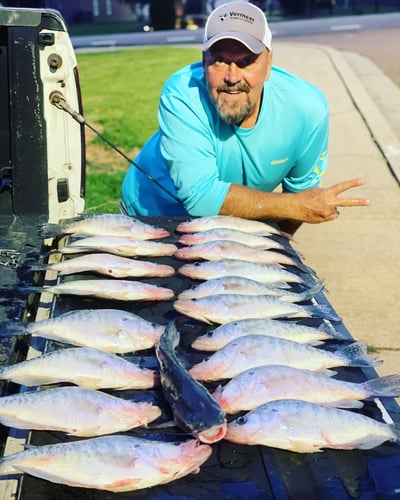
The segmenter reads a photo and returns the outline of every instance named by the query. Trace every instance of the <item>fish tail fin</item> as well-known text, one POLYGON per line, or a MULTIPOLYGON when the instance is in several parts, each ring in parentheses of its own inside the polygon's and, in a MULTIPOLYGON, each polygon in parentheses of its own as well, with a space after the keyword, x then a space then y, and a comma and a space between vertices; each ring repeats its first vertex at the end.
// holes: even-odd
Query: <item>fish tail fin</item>
POLYGON ((305 301, 310 299, 314 297, 317 293, 321 292, 324 288, 324 286, 323 282, 317 282, 312 286, 308 288, 307 286, 303 291, 299 291, 297 301, 305 301))
POLYGON ((17 287, 13 287, 13 292, 18 295, 28 295, 34 293, 41 293, 46 290, 45 289, 45 288, 38 286, 15 286, 17 287))
POLYGON ((284 238, 289 241, 294 241, 293 236, 292 234, 284 231, 280 229, 276 229, 276 232, 272 232, 272 234, 277 234, 275 235, 280 236, 284 238))
POLYGON ((219 384, 212 394, 212 397, 218 402, 219 402, 223 391, 223 386, 219 384))
POLYGON ((310 317, 316 317, 325 319, 336 322, 340 322, 341 320, 339 316, 335 312, 332 307, 326 304, 315 304, 317 305, 304 306, 306 309, 310 317))
POLYGON ((26 333, 26 328, 24 323, 20 321, 7 321, 5 322, 0 322, 0 336, 13 336, 22 335, 26 333))
POLYGON ((46 270, 48 268, 48 264, 44 263, 31 263, 33 264, 29 264, 28 269, 29 267, 29 271, 33 272, 42 271, 46 270))
POLYGON ((339 349, 339 351, 347 361, 347 366, 356 367, 373 367, 382 364, 384 360, 379 360, 376 358, 369 356, 367 352, 367 344, 362 341, 358 341, 343 347, 339 349))
POLYGON ((53 238, 61 234, 63 229, 62 225, 61 224, 51 223, 45 223, 40 226, 38 232, 41 238, 45 239, 48 238, 53 238))
POLYGON ((366 390, 370 393, 371 397, 373 396, 382 397, 400 397, 400 374, 395 374, 393 375, 389 375, 366 381, 362 384, 366 390))
POLYGON ((301 278, 300 284, 309 288, 310 288, 314 287, 316 283, 320 284, 322 285, 324 290, 326 290, 325 288, 324 281, 316 276, 311 275, 308 271, 303 277, 303 275, 299 278, 301 278))

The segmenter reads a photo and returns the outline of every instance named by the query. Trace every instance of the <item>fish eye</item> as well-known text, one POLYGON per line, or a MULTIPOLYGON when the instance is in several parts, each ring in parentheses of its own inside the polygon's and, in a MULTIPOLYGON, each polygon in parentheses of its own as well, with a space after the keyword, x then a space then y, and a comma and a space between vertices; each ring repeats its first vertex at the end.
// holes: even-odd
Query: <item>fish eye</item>
POLYGON ((206 334, 207 337, 212 337, 213 333, 212 329, 210 332, 209 330, 206 334))
POLYGON ((247 422, 247 416, 241 416, 237 418, 236 423, 239 425, 245 425, 247 422))

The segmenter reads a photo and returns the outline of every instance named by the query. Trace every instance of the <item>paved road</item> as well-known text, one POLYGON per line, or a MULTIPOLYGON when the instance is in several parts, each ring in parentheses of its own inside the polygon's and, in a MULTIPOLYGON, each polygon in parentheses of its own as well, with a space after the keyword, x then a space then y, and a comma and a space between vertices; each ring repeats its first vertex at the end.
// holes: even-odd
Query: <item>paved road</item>
POLYGON ((400 64, 399 53, 400 27, 386 29, 363 31, 351 30, 332 33, 280 38, 280 40, 291 42, 312 43, 327 45, 339 50, 352 52, 356 52, 369 58, 377 65, 400 87, 400 64))
POLYGON ((353 69, 389 123, 396 135, 400 139, 400 93, 393 92, 393 86, 400 87, 400 63, 398 45, 400 38, 400 26, 399 27, 367 31, 363 30, 352 30, 321 34, 290 37, 280 37, 275 40, 280 42, 297 43, 307 43, 325 45, 341 51, 353 69), (379 75, 374 69, 375 64, 383 73, 379 75), (388 96, 396 96, 395 100, 388 96))

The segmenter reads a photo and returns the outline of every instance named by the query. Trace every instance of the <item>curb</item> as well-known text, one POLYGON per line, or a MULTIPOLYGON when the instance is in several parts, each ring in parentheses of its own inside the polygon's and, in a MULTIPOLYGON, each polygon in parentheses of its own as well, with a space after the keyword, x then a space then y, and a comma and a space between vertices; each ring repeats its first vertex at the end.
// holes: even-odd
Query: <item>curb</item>
POLYGON ((386 119, 375 103, 358 77, 342 55, 336 49, 322 45, 317 46, 326 53, 339 75, 356 108, 363 119, 370 133, 373 140, 382 154, 392 174, 400 186, 400 142, 386 119))

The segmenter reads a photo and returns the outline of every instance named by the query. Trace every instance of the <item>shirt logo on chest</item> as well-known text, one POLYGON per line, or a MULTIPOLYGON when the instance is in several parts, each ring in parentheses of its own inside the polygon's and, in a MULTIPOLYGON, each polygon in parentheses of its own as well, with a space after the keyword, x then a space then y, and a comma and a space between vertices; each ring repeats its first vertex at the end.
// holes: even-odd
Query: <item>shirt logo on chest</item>
POLYGON ((271 161, 271 165, 277 165, 285 163, 288 161, 288 157, 285 158, 273 160, 271 161))

